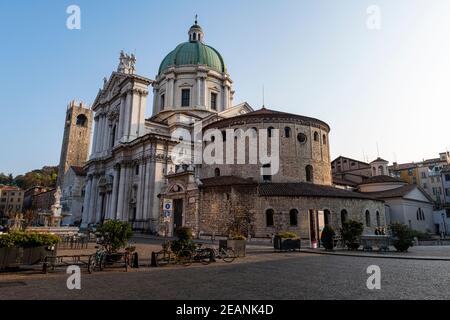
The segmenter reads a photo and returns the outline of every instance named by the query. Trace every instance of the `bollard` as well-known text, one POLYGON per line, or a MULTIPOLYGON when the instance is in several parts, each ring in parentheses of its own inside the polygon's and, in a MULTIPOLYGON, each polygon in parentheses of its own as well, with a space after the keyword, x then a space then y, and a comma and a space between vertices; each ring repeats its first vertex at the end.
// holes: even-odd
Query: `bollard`
POLYGON ((156 259, 156 255, 155 252, 152 252, 151 259, 151 267, 157 267, 156 259))
POLYGON ((214 250, 210 250, 210 262, 216 262, 215 255, 215 254, 214 250))
POLYGON ((132 268, 139 268, 139 257, 137 252, 136 251, 133 255, 133 261, 132 268))

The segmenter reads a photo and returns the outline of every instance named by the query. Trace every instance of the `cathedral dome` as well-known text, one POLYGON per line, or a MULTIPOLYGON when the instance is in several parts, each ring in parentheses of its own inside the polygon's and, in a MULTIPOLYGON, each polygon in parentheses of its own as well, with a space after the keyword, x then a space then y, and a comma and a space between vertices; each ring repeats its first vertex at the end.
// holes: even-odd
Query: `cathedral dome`
POLYGON ((223 59, 219 52, 214 48, 203 43, 204 34, 200 26, 196 23, 189 29, 189 42, 182 43, 178 46, 164 58, 160 66, 158 74, 162 74, 171 66, 196 65, 205 65, 220 73, 226 72, 226 67, 223 59))

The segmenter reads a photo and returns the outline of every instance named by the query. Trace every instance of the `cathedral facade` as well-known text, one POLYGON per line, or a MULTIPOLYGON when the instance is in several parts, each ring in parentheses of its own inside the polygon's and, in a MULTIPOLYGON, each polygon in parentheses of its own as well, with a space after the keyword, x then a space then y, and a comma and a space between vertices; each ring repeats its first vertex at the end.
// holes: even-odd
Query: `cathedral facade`
POLYGON ((371 233, 375 227, 385 225, 384 201, 370 198, 362 194, 335 188, 332 183, 329 139, 330 127, 320 120, 263 108, 255 111, 246 103, 233 105, 233 84, 222 57, 216 49, 205 44, 203 29, 196 22, 188 31, 188 41, 179 45, 164 58, 154 81, 136 73, 134 55, 121 54, 119 66, 104 83, 93 104, 95 125, 91 154, 85 166, 86 184, 81 227, 111 219, 129 221, 135 230, 171 235, 177 226, 190 226, 196 236, 215 234, 226 235, 237 222, 240 232, 253 237, 265 237, 278 231, 287 230, 295 232, 305 239, 317 240, 319 227, 329 223, 337 229, 345 219, 365 220, 366 232, 371 233), (269 138, 269 149, 277 145, 278 159, 275 171, 273 162, 249 161, 255 153, 260 154, 262 138, 269 138), (213 157, 223 153, 233 159, 233 164, 223 161, 196 161, 195 149, 199 147, 205 151, 212 149, 213 157), (145 119, 147 99, 150 87, 153 91, 152 117, 145 119), (230 149, 226 146, 238 139, 245 142, 240 157, 237 143, 230 149), (253 138, 256 148, 250 147, 253 138), (180 148, 181 143, 188 148, 180 148))

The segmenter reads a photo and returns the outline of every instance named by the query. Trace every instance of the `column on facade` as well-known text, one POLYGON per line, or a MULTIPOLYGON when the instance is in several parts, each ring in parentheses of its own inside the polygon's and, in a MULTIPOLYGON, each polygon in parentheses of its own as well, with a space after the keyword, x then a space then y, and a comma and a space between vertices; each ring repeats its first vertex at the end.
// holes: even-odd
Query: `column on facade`
POLYGON ((202 87, 202 96, 201 94, 202 105, 205 106, 207 105, 207 96, 208 96, 207 92, 207 88, 206 77, 202 77, 201 83, 202 87))
POLYGON ((150 218, 149 214, 149 210, 150 190, 151 186, 155 183, 151 179, 151 174, 153 167, 153 163, 151 159, 147 159, 146 164, 145 177, 144 196, 144 200, 142 218, 144 220, 146 220, 150 218))
POLYGON ((223 88, 223 100, 222 111, 228 108, 227 107, 229 93, 228 89, 229 89, 227 85, 224 85, 223 88))
POLYGON ((160 194, 162 190, 161 189, 163 182, 163 175, 162 173, 164 165, 161 161, 156 161, 154 167, 154 179, 151 181, 154 181, 152 190, 150 197, 151 204, 150 208, 150 218, 154 220, 154 221, 158 221, 159 215, 159 202, 156 195, 160 194))
POLYGON ((142 220, 143 209, 144 195, 144 190, 146 182, 145 179, 146 162, 145 160, 140 164, 140 168, 139 173, 140 174, 139 179, 138 190, 136 206, 137 210, 136 215, 136 219, 138 220, 142 220))
POLYGON ((84 201, 83 205, 82 224, 83 227, 87 225, 89 217, 89 209, 91 193, 92 185, 92 177, 90 176, 88 176, 87 184, 86 185, 84 201))
POLYGON ((175 107, 175 102, 174 104, 175 99, 174 94, 174 80, 173 78, 169 78, 168 80, 167 89, 168 101, 170 109, 175 107))
POLYGON ((196 105, 198 106, 202 106, 201 95, 201 84, 202 80, 201 77, 197 77, 196 82, 197 80, 197 84, 196 86, 197 90, 196 97, 196 105))
POLYGON ((93 141, 92 150, 91 154, 95 154, 96 152, 97 145, 98 133, 98 128, 99 124, 98 121, 98 117, 95 117, 94 123, 94 130, 93 141))
POLYGON ((97 138, 96 147, 97 145, 96 152, 97 154, 101 152, 102 150, 102 144, 103 126, 103 116, 99 114, 98 123, 99 126, 97 134, 97 138))
POLYGON ((124 165, 122 165, 120 171, 119 185, 118 192, 117 210, 116 215, 116 219, 118 220, 122 220, 123 214, 124 203, 125 183, 125 172, 126 170, 124 165))
POLYGON ((105 219, 110 219, 110 207, 111 197, 111 193, 109 192, 106 193, 105 211, 105 219))
POLYGON ((97 201, 98 193, 98 177, 94 175, 92 179, 92 186, 90 192, 88 220, 86 220, 90 223, 95 221, 96 212, 94 211, 96 210, 95 205, 97 201))
POLYGON ((125 141, 128 142, 129 140, 130 133, 130 129, 132 110, 132 105, 131 107, 132 99, 132 93, 129 91, 126 96, 125 103, 125 108, 124 127, 124 131, 125 141))
POLYGON ((105 151, 109 149, 109 144, 110 132, 109 121, 107 116, 105 113, 104 119, 105 125, 103 139, 103 151, 105 151))
POLYGON ((119 185, 119 181, 120 169, 116 167, 115 166, 114 171, 113 186, 112 193, 110 209, 110 218, 112 219, 116 219, 117 217, 117 201, 119 185))
POLYGON ((119 119, 119 123, 118 132, 119 140, 123 140, 122 139, 125 133, 124 132, 125 115, 126 109, 125 107, 126 99, 125 95, 122 95, 121 97, 120 110, 119 119))
POLYGON ((153 90, 153 111, 152 115, 156 115, 160 110, 161 112, 162 107, 160 102, 159 101, 160 98, 158 90, 157 91, 155 87, 153 90))

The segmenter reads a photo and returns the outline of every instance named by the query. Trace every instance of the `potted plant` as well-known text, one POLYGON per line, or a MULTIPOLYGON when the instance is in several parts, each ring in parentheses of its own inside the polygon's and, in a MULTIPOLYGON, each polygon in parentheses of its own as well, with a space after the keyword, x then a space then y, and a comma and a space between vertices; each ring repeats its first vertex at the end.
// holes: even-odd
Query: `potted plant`
POLYGON ((300 250, 301 248, 301 240, 295 233, 289 232, 280 232, 275 235, 274 240, 274 249, 277 250, 281 251, 300 250))
POLYGON ((246 237, 240 234, 233 234, 235 235, 230 235, 227 240, 220 240, 219 243, 219 249, 224 248, 224 249, 231 248, 233 249, 236 255, 236 257, 245 257, 246 255, 246 237))
POLYGON ((414 232, 407 226, 401 223, 392 223, 389 227, 390 230, 393 237, 393 245, 397 251, 402 252, 407 252, 410 246, 412 246, 413 242, 414 232))
POLYGON ((217 231, 222 234, 228 235, 227 240, 219 240, 219 249, 224 248, 231 248, 235 251, 236 257, 245 257, 246 253, 246 247, 247 239, 245 235, 250 235, 252 232, 254 218, 254 214, 247 208, 236 202, 232 207, 229 212, 223 212, 224 216, 219 221, 217 227, 217 231))
POLYGON ((349 221, 344 222, 341 229, 341 233, 343 240, 347 246, 349 250, 356 250, 359 248, 360 244, 359 240, 361 235, 363 232, 364 228, 363 223, 357 221, 351 220, 347 220, 349 221))
POLYGON ((100 243, 104 246, 107 253, 106 256, 106 262, 113 262, 117 261, 121 259, 121 255, 117 253, 119 249, 127 247, 128 241, 132 235, 132 230, 131 225, 127 222, 118 221, 114 220, 108 220, 102 225, 98 227, 96 233, 100 240, 100 243))
POLYGON ((330 226, 326 225, 328 226, 325 226, 321 234, 321 242, 325 249, 328 250, 333 250, 334 246, 334 239, 335 233, 334 229, 330 226))

